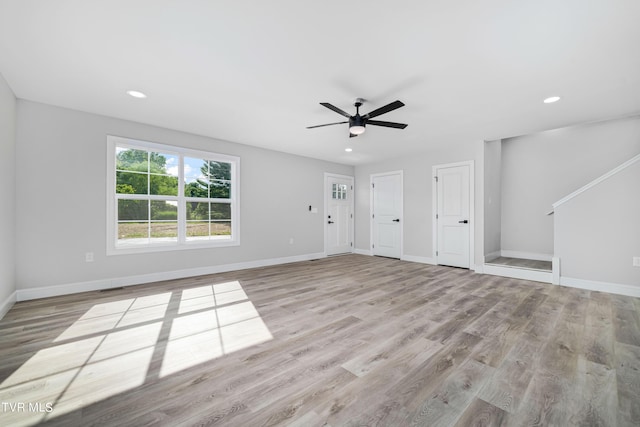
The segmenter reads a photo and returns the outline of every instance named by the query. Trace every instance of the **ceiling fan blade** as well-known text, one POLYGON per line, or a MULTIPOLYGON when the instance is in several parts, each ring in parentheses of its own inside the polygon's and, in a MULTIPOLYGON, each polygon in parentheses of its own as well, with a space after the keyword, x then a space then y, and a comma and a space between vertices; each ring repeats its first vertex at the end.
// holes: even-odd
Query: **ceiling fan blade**
POLYGON ((352 117, 351 116, 351 115, 342 110, 337 107, 336 107, 329 103, 324 102, 319 104, 339 114, 348 118, 352 117))
POLYGON ((321 127, 335 125, 349 123, 348 121, 342 121, 344 122, 339 122, 326 124, 311 126, 307 127, 307 129, 309 129, 321 127))
POLYGON ((386 127, 402 129, 404 129, 408 126, 407 124, 391 122, 374 120, 367 120, 366 123, 368 125, 372 125, 386 127))
POLYGON ((359 135, 351 133, 349 134, 349 138, 357 137, 359 135))
POLYGON ((398 100, 395 101, 377 109, 370 112, 362 117, 366 119, 375 117, 386 113, 392 111, 405 105, 405 104, 398 100))

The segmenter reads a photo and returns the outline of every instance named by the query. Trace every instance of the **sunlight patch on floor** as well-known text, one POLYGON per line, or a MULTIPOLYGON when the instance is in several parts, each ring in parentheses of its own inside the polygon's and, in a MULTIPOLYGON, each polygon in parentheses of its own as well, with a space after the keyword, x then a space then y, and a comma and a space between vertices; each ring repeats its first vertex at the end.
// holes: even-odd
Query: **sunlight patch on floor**
POLYGON ((21 411, 0 413, 0 425, 31 425, 78 409, 142 385, 150 378, 163 377, 228 354, 273 339, 272 335, 239 283, 235 281, 135 298, 130 298, 94 305, 57 337, 49 347, 39 350, 0 384, 0 402, 29 402, 53 405, 53 411, 21 411), (151 359, 162 361, 159 369, 152 373, 151 359))
POLYGON ((87 335, 111 330, 117 328, 155 320, 163 318, 167 309, 171 296, 171 292, 136 298, 122 300, 106 303, 96 304, 90 309, 77 321, 68 328, 59 336, 53 342, 59 342, 87 335))
POLYGON ((272 339, 272 336, 254 306, 249 300, 239 282, 235 281, 221 284, 204 286, 183 291, 178 312, 179 316, 173 320, 165 354, 159 376, 163 377, 201 363, 207 362, 223 355, 255 345, 272 339))
POLYGON ((3 412, 0 421, 0 425, 28 425, 37 421, 66 413, 143 384, 162 322, 154 323, 71 342, 40 350, 0 385, 0 402, 52 403, 54 411, 49 414, 29 411, 23 412, 3 412), (7 423, 6 416, 12 421, 7 423))

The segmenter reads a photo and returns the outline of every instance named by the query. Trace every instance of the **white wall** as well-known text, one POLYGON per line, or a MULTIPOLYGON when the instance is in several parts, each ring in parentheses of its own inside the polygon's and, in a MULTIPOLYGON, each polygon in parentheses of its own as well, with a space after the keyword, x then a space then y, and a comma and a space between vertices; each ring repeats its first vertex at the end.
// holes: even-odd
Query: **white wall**
POLYGON ((102 116, 19 100, 17 114, 16 174, 17 180, 17 211, 16 278, 18 291, 57 285, 78 284, 99 280, 182 270, 201 269, 205 267, 322 253, 324 249, 323 219, 321 214, 310 214, 307 206, 312 205, 323 211, 324 172, 353 175, 353 167, 286 154, 102 116), (108 134, 240 156, 241 160, 241 245, 236 247, 199 249, 143 254, 106 256, 106 138, 108 134), (94 252, 95 262, 85 263, 85 252, 94 252), (289 238, 294 238, 294 245, 289 244, 289 238))
POLYGON ((496 140, 485 142, 484 165, 484 225, 484 255, 492 257, 500 253, 501 247, 501 229, 502 225, 501 216, 501 184, 502 140, 496 140))
POLYGON ((16 98, 2 76, 0 74, 0 196, 2 200, 0 204, 0 319, 6 313, 15 300, 15 258, 14 254, 15 246, 15 136, 16 98))
POLYGON ((640 160, 635 163, 613 176, 558 206, 555 213, 556 233, 555 237, 556 255, 560 258, 561 284, 565 283, 567 278, 585 280, 591 283, 603 282, 599 290, 640 296, 640 267, 632 266, 632 257, 640 257, 640 191, 637 187, 640 183, 640 160), (633 285, 636 289, 635 293, 629 290, 609 289, 609 284, 633 285))
POLYGON ((476 252, 476 264, 480 264, 483 252, 481 218, 483 209, 478 209, 478 187, 482 185, 482 148, 477 142, 458 144, 450 150, 426 152, 418 155, 397 158, 374 164, 356 166, 355 246, 357 251, 370 252, 370 174, 403 170, 403 208, 404 214, 403 223, 403 256, 430 262, 434 258, 432 222, 432 165, 444 164, 470 160, 475 160, 476 206, 476 252))
POLYGON ((501 250, 538 254, 551 256, 554 252, 553 241, 553 217, 545 214, 552 209, 552 204, 632 157, 640 152, 640 117, 621 119, 565 128, 503 140, 502 151, 502 227, 501 250))

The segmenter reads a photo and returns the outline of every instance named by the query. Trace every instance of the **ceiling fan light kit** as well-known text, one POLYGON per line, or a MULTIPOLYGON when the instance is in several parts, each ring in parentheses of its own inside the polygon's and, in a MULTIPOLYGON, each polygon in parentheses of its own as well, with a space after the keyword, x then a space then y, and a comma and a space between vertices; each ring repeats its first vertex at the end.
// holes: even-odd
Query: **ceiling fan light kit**
POLYGON ((359 115, 359 109, 365 101, 361 98, 357 98, 354 104, 356 108, 356 114, 352 116, 329 103, 321 102, 321 105, 349 119, 347 121, 310 126, 306 129, 349 123, 349 137, 355 137, 365 132, 366 124, 377 126, 387 127, 399 129, 405 129, 408 124, 373 120, 370 119, 394 110, 406 105, 398 100, 379 108, 364 115, 359 115))
POLYGON ((349 119, 349 128, 350 134, 357 135, 359 135, 365 132, 365 125, 364 121, 361 116, 358 115, 360 114, 355 114, 357 115, 349 119))
POLYGON ((356 135, 356 136, 361 134, 365 132, 365 127, 360 125, 353 125, 349 128, 350 134, 356 135))

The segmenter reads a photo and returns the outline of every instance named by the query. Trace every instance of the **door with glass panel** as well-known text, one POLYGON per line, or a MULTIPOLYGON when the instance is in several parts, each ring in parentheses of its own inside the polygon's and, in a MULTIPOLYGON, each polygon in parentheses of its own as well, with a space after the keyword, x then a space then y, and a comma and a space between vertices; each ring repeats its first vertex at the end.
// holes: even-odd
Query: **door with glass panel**
POLYGON ((326 233, 326 251, 327 255, 334 255, 352 252, 353 248, 353 177, 340 176, 336 175, 327 175, 326 180, 326 184, 327 191, 325 227, 326 233))

